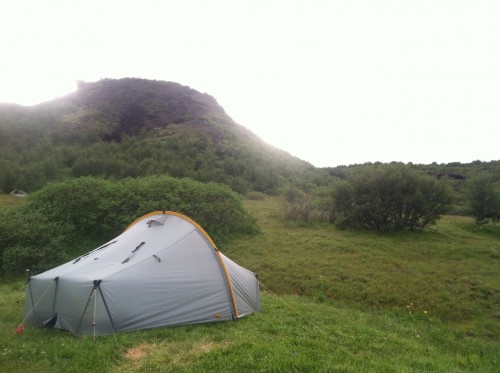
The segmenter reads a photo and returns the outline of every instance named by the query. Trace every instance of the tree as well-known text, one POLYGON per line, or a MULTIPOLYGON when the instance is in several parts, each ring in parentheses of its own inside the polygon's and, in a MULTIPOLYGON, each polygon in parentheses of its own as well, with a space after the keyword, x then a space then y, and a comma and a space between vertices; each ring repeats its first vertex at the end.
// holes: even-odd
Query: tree
POLYGON ((466 192, 467 200, 470 214, 474 217, 476 224, 481 227, 481 226, 490 222, 490 221, 494 223, 498 222, 500 218, 500 194, 498 190, 490 177, 486 175, 479 175, 467 183, 466 192))
POLYGON ((451 201, 451 194, 447 184, 430 176, 424 175, 412 170, 408 167, 400 164, 391 164, 367 168, 362 170, 356 175, 346 181, 337 184, 334 188, 332 194, 333 207, 336 217, 336 223, 342 226, 381 231, 399 231, 407 229, 413 231, 423 229, 429 225, 434 224, 446 210, 451 201))

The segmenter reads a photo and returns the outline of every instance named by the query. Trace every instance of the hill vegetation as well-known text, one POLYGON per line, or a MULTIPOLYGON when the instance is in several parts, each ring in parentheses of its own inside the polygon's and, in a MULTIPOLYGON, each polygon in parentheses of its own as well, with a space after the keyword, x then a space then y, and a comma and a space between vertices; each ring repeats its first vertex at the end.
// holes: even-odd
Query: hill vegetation
MULTIPOLYGON (((254 192, 272 195, 298 191, 305 197, 298 204, 314 209, 313 213, 299 212, 305 222, 315 217, 332 221, 334 216, 330 210, 332 187, 340 181, 355 178, 357 174, 369 172, 381 166, 379 162, 319 169, 265 143, 250 131, 233 121, 213 97, 177 83, 127 78, 116 80, 106 79, 93 83, 80 82, 76 92, 52 101, 31 107, 0 104, 0 191, 8 193, 17 188, 32 193, 51 182, 87 176, 92 176, 115 180, 153 176, 167 176, 226 184, 239 194, 246 194, 254 192)), ((500 161, 484 162, 477 161, 469 164, 456 163, 423 165, 407 164, 407 169, 436 178, 448 184, 453 191, 453 199, 446 212, 457 214, 468 214, 470 209, 465 190, 467 181, 485 174, 497 190, 500 183, 500 161)), ((332 138, 332 152, 336 143, 332 138)))
POLYGON ((32 107, 24 107, 13 105, 0 105, 0 188, 5 192, 20 189, 30 192, 37 190, 49 182, 84 176, 96 176, 117 179, 121 178, 166 175, 176 177, 188 177, 204 182, 211 181, 225 183, 241 194, 251 190, 274 192, 285 180, 306 178, 311 179, 318 173, 313 166, 265 143, 251 132, 231 119, 211 96, 174 83, 136 79, 104 80, 94 83, 80 83, 77 92, 56 100, 32 107))

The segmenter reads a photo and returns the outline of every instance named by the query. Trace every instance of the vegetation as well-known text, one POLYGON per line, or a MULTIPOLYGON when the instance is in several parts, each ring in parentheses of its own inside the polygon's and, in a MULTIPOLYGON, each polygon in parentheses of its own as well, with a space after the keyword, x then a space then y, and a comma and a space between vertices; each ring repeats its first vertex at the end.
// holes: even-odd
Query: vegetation
POLYGON ((500 161, 422 165, 370 163, 319 169, 268 145, 230 119, 214 98, 178 84, 137 79, 122 79, 80 84, 77 93, 32 108, 0 104, 0 191, 28 190, 29 198, 0 197, 0 372, 85 371, 133 372, 138 371, 451 371, 500 371, 499 295, 500 227, 494 224, 499 220, 500 161), (242 265, 260 274, 263 312, 233 323, 164 328, 97 338, 76 338, 63 331, 28 327, 20 336, 12 333, 22 317, 23 283, 18 279, 27 267, 38 272, 83 254, 120 233, 134 219, 153 210, 175 210, 189 216, 206 229, 224 253, 242 265), (350 229, 334 229, 333 223, 350 229))
POLYGON ((34 193, 17 209, 9 208, 0 210, 0 254, 2 269, 7 273, 23 273, 25 268, 39 271, 50 268, 79 255, 118 235, 135 219, 152 211, 170 210, 182 213, 198 222, 218 242, 223 243, 228 240, 231 234, 255 233, 259 230, 254 220, 244 210, 240 197, 226 186, 213 183, 204 184, 187 179, 176 179, 168 177, 153 177, 137 179, 126 179, 116 182, 90 177, 84 177, 49 185, 38 192, 34 193))
POLYGON ((481 226, 490 222, 497 223, 500 219, 500 188, 492 182, 492 177, 487 175, 480 175, 468 182, 466 192, 470 210, 470 214, 474 217, 477 225, 481 226))
POLYGON ((446 184, 431 176, 421 175, 405 166, 399 165, 384 165, 366 170, 339 184, 333 191, 333 208, 338 224, 344 227, 361 228, 380 231, 399 231, 407 229, 411 231, 420 230, 435 223, 440 216, 446 212, 451 200, 451 195, 446 184))
POLYGON ((19 188, 30 193, 39 189, 49 182, 65 180, 72 177, 93 176, 116 179, 131 177, 160 176, 187 177, 204 182, 212 181, 226 184, 239 193, 254 191, 272 193, 287 180, 294 178, 310 180, 319 173, 313 166, 267 144, 245 128, 235 123, 211 97, 179 84, 138 79, 120 79, 80 84, 78 92, 63 98, 29 108, 12 105, 0 105, 0 191, 7 193, 19 188))
POLYGON ((257 219, 263 231, 250 240, 246 237, 234 238, 223 252, 242 265, 260 274, 263 311, 234 322, 155 329, 96 338, 78 338, 65 331, 27 327, 20 335, 13 333, 22 318, 24 284, 20 281, 4 281, 0 286, 0 372, 75 371, 139 372, 144 371, 186 372, 199 371, 332 371, 355 372, 373 371, 396 372, 425 371, 456 372, 494 372, 500 369, 498 308, 500 285, 497 268, 500 260, 500 227, 489 225, 479 229, 470 218, 445 216, 431 229, 420 232, 381 233, 368 231, 336 230, 327 224, 296 225, 281 219, 279 199, 266 197, 246 201, 246 207, 257 219))
MULTIPOLYGON (((175 83, 128 78, 116 80, 105 79, 94 83, 80 83, 77 92, 53 101, 31 107, 0 104, 0 191, 8 193, 15 189, 21 189, 31 193, 52 182, 87 176, 92 176, 115 180, 131 177, 166 176, 226 184, 239 194, 262 193, 269 195, 284 193, 286 202, 284 212, 290 218, 307 222, 335 220, 337 214, 332 210, 331 191, 340 180, 349 182, 360 173, 366 174, 380 167, 379 162, 319 169, 265 143, 252 133, 232 120, 213 97, 175 83)), ((465 191, 465 182, 481 172, 498 183, 500 172, 500 161, 484 162, 476 161, 469 164, 456 163, 423 165, 407 164, 408 169, 446 182, 452 190, 454 199, 447 212, 455 214, 469 214, 470 208, 465 191)))

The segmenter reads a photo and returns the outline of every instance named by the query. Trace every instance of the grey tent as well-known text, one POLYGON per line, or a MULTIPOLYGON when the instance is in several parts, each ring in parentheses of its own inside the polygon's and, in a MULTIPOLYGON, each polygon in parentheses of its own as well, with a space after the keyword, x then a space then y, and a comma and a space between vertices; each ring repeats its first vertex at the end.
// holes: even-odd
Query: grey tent
POLYGON ((178 213, 161 211, 147 214, 133 222, 121 235, 90 252, 69 262, 30 278, 27 284, 24 317, 27 323, 38 326, 52 326, 69 331, 77 335, 103 335, 119 332, 173 325, 200 323, 237 319, 260 309, 258 280, 255 274, 240 266, 222 254, 208 235, 196 222, 178 213))

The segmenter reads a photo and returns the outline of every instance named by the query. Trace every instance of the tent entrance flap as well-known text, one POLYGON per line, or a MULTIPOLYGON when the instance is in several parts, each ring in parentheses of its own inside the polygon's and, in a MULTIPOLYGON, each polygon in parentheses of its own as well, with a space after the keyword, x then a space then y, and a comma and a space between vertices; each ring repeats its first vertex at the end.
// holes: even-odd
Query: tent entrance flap
POLYGON ((52 318, 48 319, 40 324, 40 326, 47 327, 54 327, 56 325, 57 321, 57 314, 55 314, 52 318))
POLYGON ((47 282, 33 282, 31 277, 27 282, 27 292, 26 296, 27 300, 25 304, 23 323, 26 319, 30 324, 37 326, 42 326, 54 317, 56 313, 54 309, 52 298, 55 297, 54 285, 55 281, 51 280, 47 282))

